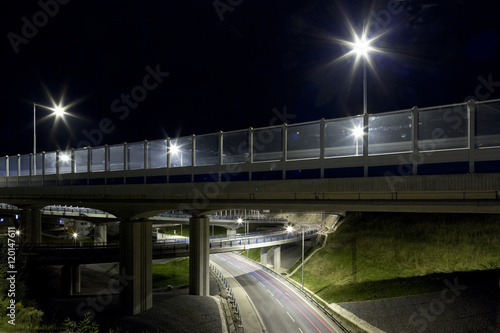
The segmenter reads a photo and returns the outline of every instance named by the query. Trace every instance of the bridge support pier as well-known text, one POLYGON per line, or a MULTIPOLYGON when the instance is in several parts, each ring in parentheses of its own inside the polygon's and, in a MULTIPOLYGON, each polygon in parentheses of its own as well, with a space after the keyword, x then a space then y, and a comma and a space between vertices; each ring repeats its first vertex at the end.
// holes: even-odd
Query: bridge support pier
POLYGON ((260 256, 261 254, 261 259, 260 261, 262 265, 267 266, 268 262, 268 258, 267 247, 263 247, 259 250, 261 250, 260 256))
POLYGON ((94 230, 94 244, 97 245, 106 245, 107 243, 107 226, 104 224, 96 224, 94 230))
POLYGON ((61 272, 61 276, 62 294, 66 296, 70 296, 81 292, 81 282, 80 265, 76 264, 67 264, 62 266, 61 272))
POLYGON ((120 282, 123 289, 120 295, 120 300, 122 312, 127 315, 135 315, 145 311, 152 307, 152 221, 130 221, 126 220, 120 222, 120 282))
POLYGON ((26 242, 31 243, 41 243, 42 239, 41 226, 41 219, 42 215, 40 210, 36 209, 23 209, 21 213, 21 235, 24 235, 26 242))
POLYGON ((279 271, 281 268, 281 245, 279 245, 274 247, 274 269, 275 271, 279 271))
POLYGON ((190 229, 189 252, 189 293, 192 295, 209 296, 209 252, 210 248, 209 241, 209 219, 204 216, 194 216, 190 218, 190 229))

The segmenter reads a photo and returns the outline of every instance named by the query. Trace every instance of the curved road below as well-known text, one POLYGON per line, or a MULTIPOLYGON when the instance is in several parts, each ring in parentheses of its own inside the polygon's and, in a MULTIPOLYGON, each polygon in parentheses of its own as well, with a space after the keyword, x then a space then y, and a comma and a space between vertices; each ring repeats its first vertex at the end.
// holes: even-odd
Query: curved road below
POLYGON ((245 332, 295 332, 299 333, 314 332, 346 332, 323 313, 310 301, 303 296, 293 287, 279 277, 269 273, 260 266, 242 257, 232 253, 225 253, 211 255, 211 261, 219 267, 228 280, 235 294, 237 302, 240 306, 242 321, 245 332), (258 323, 254 322, 257 314, 258 323), (253 308, 256 314, 251 313, 253 308))

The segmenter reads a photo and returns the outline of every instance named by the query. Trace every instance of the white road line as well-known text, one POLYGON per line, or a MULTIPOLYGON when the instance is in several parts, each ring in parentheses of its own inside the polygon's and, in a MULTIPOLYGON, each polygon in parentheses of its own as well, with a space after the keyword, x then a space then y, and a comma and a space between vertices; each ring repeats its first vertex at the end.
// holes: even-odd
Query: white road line
POLYGON ((303 333, 303 332, 299 326, 298 329, 301 333, 303 333))
POLYGON ((261 282, 259 282, 260 285, 264 288, 265 288, 264 284, 261 282))
POLYGON ((295 322, 295 321, 288 311, 287 312, 287 313, 293 322, 295 322))
POLYGON ((275 300, 284 308, 283 304, 277 299, 275 300))
POLYGON ((273 297, 274 295, 269 289, 266 289, 273 297))

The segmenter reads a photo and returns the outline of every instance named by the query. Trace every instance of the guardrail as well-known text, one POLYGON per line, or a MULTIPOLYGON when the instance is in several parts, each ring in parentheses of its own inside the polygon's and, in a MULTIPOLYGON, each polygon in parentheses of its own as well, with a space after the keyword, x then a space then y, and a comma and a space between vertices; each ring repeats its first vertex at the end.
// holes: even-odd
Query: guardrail
POLYGON ((209 263, 209 267, 219 279, 220 279, 227 291, 231 297, 231 301, 233 304, 234 310, 237 315, 239 324, 239 327, 243 327, 243 324, 241 318, 241 314, 235 297, 231 287, 229 285, 227 281, 220 271, 211 263, 209 263))
MULTIPOLYGON (((413 165, 408 174, 428 174, 432 171, 434 160, 455 163, 455 171, 445 167, 446 172, 474 173, 476 161, 485 162, 495 158, 500 146, 500 131, 497 125, 500 121, 500 100, 490 100, 401 110, 390 112, 293 124, 191 136, 96 147, 89 147, 60 151, 0 157, 0 187, 92 185, 143 184, 259 180, 305 179, 346 177, 347 168, 355 168, 348 171, 350 177, 382 176, 386 170, 396 170, 399 165, 413 165), (389 158, 396 153, 402 156, 405 162, 389 158), (232 165, 238 165, 239 173, 235 173, 232 165), (371 156, 385 156, 374 161, 371 156), (381 171, 381 166, 392 167, 381 171), (440 158, 431 158, 430 152, 440 158), (447 152, 454 151, 451 158, 447 152), (256 165, 250 169, 249 164, 256 165)), ((479 164, 477 168, 487 173, 490 166, 479 164)))

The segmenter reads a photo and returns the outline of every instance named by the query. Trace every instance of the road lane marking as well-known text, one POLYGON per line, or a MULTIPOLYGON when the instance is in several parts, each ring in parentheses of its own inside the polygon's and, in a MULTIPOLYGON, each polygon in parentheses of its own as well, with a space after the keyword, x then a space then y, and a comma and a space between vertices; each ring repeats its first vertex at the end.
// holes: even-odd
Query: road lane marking
POLYGON ((264 284, 261 282, 259 282, 260 285, 264 288, 265 288, 264 284))
POLYGON ((234 262, 246 267, 255 274, 262 278, 281 294, 290 302, 292 306, 296 308, 315 329, 319 332, 321 332, 320 330, 302 310, 293 302, 285 294, 295 299, 299 303, 306 308, 306 310, 319 320, 331 333, 335 333, 323 320, 318 317, 319 313, 317 313, 312 304, 307 301, 301 297, 299 300, 295 295, 287 293, 286 289, 290 288, 289 286, 285 286, 282 281, 280 281, 261 270, 256 271, 251 268, 251 264, 247 263, 241 260, 222 254, 230 260, 234 261, 234 262), (286 290, 280 291, 275 284, 271 282, 271 280, 280 285, 286 290), (308 303, 308 306, 305 305, 308 303))
POLYGON ((283 304, 277 299, 275 300, 284 308, 283 304))
POLYGON ((303 332, 299 326, 298 329, 301 333, 303 333, 303 332))
POLYGON ((289 316, 294 323, 295 321, 291 315, 288 311, 286 311, 289 316))
POLYGON ((274 295, 270 290, 266 288, 266 289, 271 295, 272 296, 274 297, 274 295))

